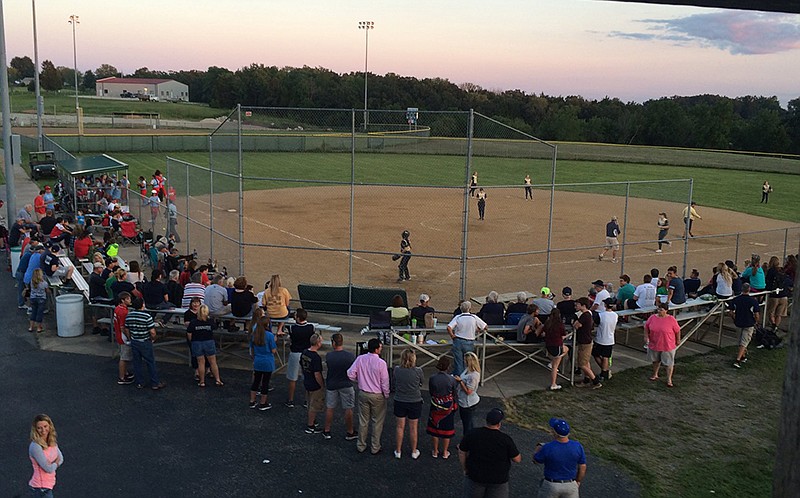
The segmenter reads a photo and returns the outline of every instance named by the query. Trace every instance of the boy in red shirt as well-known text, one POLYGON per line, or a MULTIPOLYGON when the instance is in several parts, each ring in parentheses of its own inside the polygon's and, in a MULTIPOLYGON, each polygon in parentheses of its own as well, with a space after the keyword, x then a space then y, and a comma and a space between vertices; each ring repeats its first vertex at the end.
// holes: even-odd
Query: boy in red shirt
POLYGON ((119 304, 115 307, 114 312, 113 325, 114 333, 119 349, 118 380, 118 385, 129 385, 134 382, 134 378, 133 374, 128 373, 128 368, 132 359, 132 352, 129 340, 122 331, 128 312, 128 308, 131 304, 132 298, 130 293, 124 291, 119 294, 119 304))

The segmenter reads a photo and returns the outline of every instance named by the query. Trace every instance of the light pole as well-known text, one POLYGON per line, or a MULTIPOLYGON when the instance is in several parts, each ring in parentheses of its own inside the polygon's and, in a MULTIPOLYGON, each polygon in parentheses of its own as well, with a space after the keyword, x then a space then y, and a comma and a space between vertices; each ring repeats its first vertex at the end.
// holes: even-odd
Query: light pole
POLYGON ((43 113, 43 100, 41 96, 39 73, 38 40, 37 34, 36 11, 35 0, 32 0, 33 27, 34 47, 34 56, 35 72, 34 77, 35 93, 37 113, 37 140, 38 150, 43 150, 43 144, 42 140, 43 132, 42 125, 43 113))
POLYGON ((368 47, 369 31, 374 29, 374 22, 370 21, 362 21, 358 23, 358 28, 365 30, 365 59, 364 82, 364 131, 367 132, 368 119, 367 106, 367 97, 368 95, 367 90, 368 68, 368 47))
POLYGON ((72 24, 73 44, 74 73, 75 95, 75 100, 76 116, 78 120, 78 125, 80 126, 79 108, 78 95, 78 83, 77 60, 76 35, 76 25, 80 23, 79 16, 72 14, 69 18, 69 23, 72 24))

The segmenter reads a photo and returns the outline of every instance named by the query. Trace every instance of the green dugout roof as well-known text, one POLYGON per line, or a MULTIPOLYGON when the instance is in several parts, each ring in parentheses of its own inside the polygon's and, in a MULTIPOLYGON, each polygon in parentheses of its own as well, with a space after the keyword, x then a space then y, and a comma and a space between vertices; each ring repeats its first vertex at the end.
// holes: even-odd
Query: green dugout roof
POLYGON ((129 169, 128 165, 113 158, 105 154, 104 155, 80 157, 73 159, 58 161, 58 167, 71 176, 98 174, 129 169))

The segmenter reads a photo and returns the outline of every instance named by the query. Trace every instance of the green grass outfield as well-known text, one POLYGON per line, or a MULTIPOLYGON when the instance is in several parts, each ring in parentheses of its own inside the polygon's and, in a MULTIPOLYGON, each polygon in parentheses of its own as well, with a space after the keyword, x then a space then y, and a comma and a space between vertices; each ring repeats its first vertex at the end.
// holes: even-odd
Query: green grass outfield
MULTIPOLYGON (((79 95, 79 102, 85 116, 109 116, 115 112, 159 113, 161 119, 176 119, 197 120, 227 116, 232 110, 213 108, 203 104, 191 103, 145 102, 134 99, 103 99, 85 95, 79 95)), ((75 115, 75 102, 74 93, 60 92, 43 92, 45 115, 75 115)), ((35 117, 36 110, 34 93, 20 89, 14 89, 10 95, 11 112, 26 112, 35 117)))
MULTIPOLYGON (((799 223, 800 217, 800 175, 702 168, 606 162, 562 160, 557 163, 556 184, 606 181, 694 179, 693 197, 700 207, 707 206, 799 223), (768 204, 760 204, 760 187, 765 179, 775 188, 768 204)), ((355 177, 357 183, 396 184, 450 186, 464 184, 464 156, 406 155, 363 153, 355 156, 355 177)), ((279 179, 293 179, 349 182, 351 175, 351 156, 346 153, 247 153, 243 155, 245 176, 279 179)), ((535 184, 549 184, 551 176, 550 161, 481 157, 473 157, 473 169, 479 172, 481 186, 520 185, 525 174, 530 173, 535 184)), ((113 157, 129 164, 132 180, 141 175, 149 178, 155 169, 166 170, 166 155, 207 168, 210 156, 206 153, 175 152, 171 153, 113 153, 113 157)), ((688 199, 688 182, 631 186, 631 196, 684 202, 688 199)), ((247 190, 296 187, 309 184, 275 180, 265 181, 247 179, 243 187, 247 190)), ((215 168, 235 173, 237 165, 235 153, 215 153, 215 168)), ((193 170, 190 174, 192 194, 208 193, 208 174, 193 170)), ((625 195, 625 186, 589 187, 560 187, 566 189, 620 195, 625 195)), ((238 189, 236 180, 217 175, 215 179, 215 191, 231 191, 238 189)), ((179 193, 185 191, 185 168, 179 168, 171 177, 179 193)))

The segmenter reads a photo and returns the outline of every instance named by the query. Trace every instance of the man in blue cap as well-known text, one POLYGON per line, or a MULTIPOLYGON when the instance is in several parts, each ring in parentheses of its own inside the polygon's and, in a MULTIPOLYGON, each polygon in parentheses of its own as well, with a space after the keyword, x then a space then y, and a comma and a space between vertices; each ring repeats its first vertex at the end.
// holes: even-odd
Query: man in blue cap
POLYGON ((586 459, 583 446, 578 442, 569 440, 570 426, 565 420, 551 417, 549 424, 553 430, 555 436, 554 440, 545 444, 538 442, 533 457, 534 463, 544 464, 544 478, 539 488, 538 497, 543 498, 559 497, 568 498, 578 498, 580 485, 586 473, 586 459))

